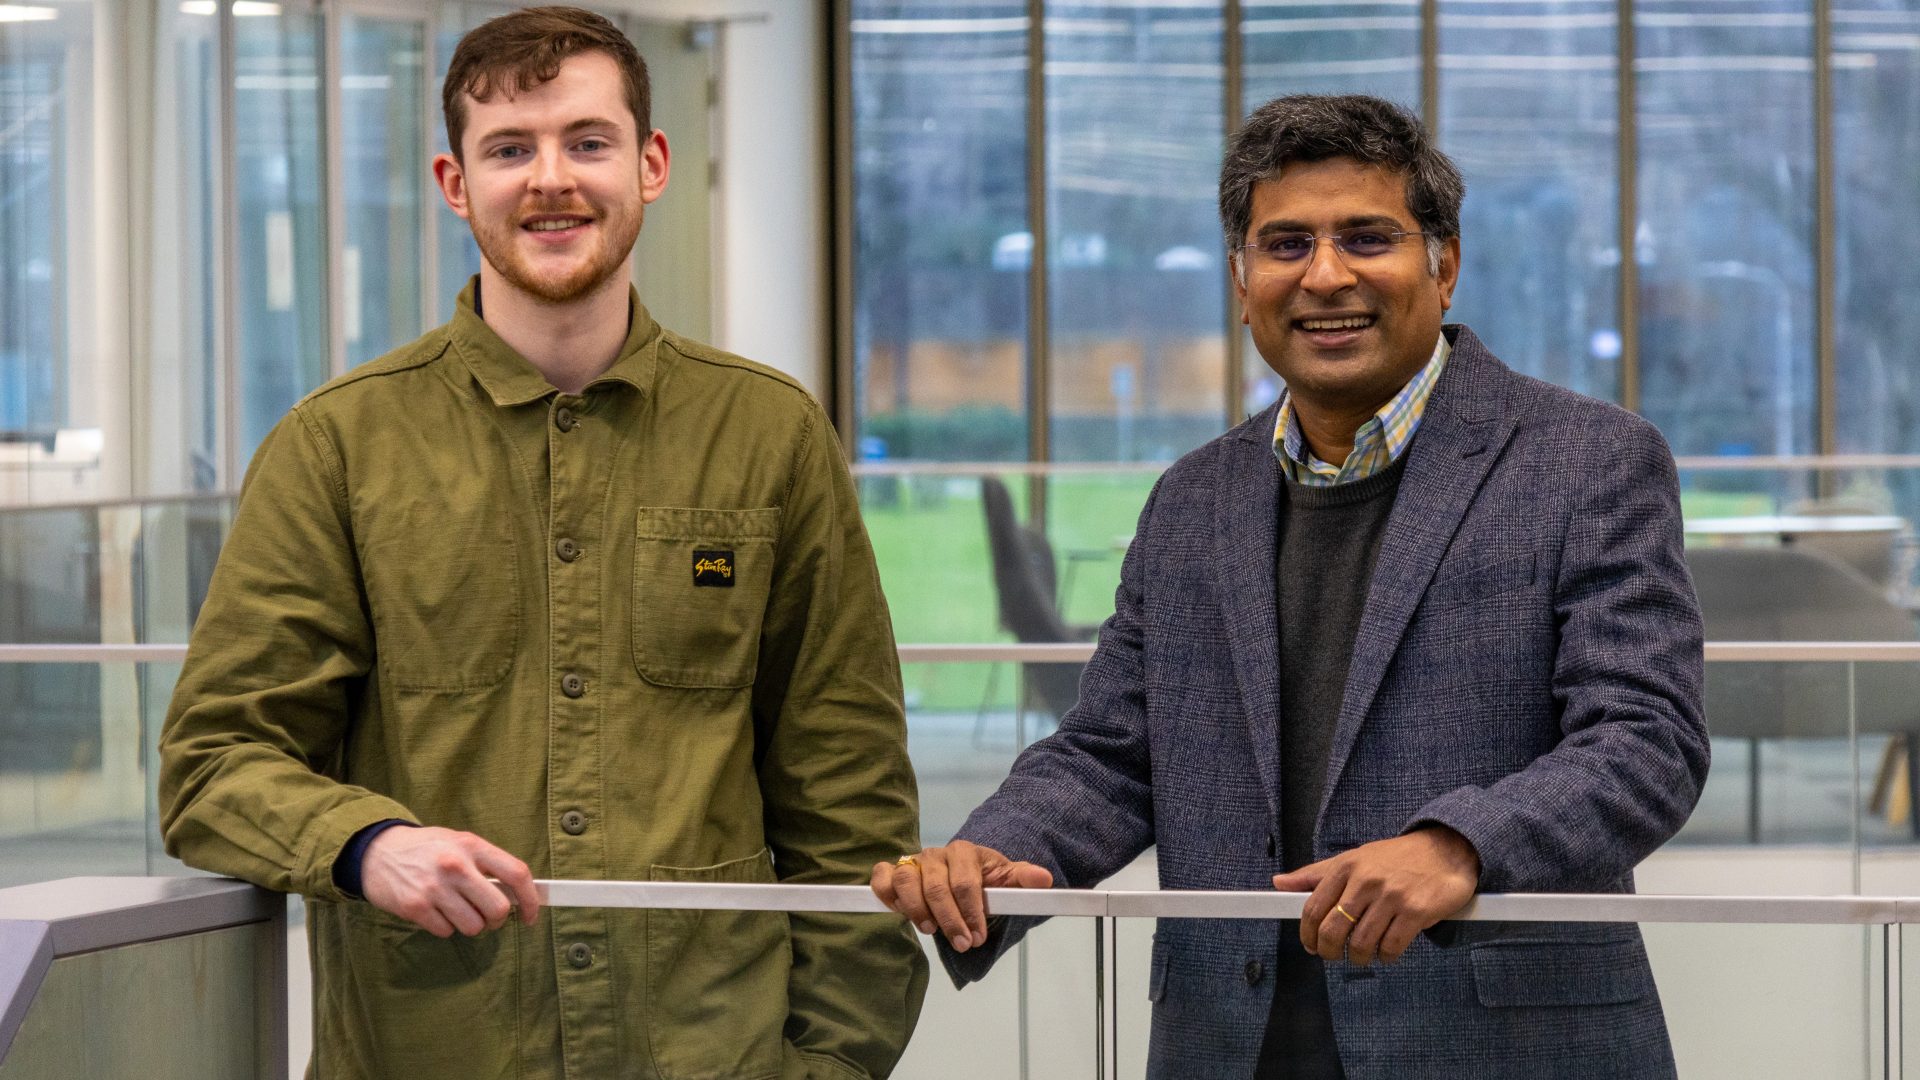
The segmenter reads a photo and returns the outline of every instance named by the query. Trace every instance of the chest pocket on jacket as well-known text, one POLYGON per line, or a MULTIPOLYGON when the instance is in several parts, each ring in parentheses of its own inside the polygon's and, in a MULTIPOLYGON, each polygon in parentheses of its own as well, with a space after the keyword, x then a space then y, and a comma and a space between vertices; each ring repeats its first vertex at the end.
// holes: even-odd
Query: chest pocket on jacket
POLYGON ((1422 602, 1429 613, 1470 604, 1490 597, 1531 586, 1535 579, 1535 557, 1531 552, 1522 555, 1465 570, 1435 582, 1428 590, 1422 602))
POLYGON ((761 626, 770 592, 780 520, 780 508, 733 510, 643 507, 637 511, 632 589, 634 662, 641 677, 657 686, 697 688, 736 688, 750 685, 755 678, 761 626))
POLYGON ((511 668, 519 641, 520 605, 517 554, 500 524, 472 513, 452 513, 440 508, 411 508, 390 513, 391 521, 371 524, 362 559, 375 636, 376 667, 393 687, 407 691, 466 692, 486 689, 500 683, 511 668))

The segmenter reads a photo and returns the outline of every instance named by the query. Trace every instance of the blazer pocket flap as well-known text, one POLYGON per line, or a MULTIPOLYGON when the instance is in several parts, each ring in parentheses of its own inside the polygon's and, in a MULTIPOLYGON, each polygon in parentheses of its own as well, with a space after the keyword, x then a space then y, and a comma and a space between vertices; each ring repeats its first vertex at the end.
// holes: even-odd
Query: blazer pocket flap
POLYGON ((1165 998, 1167 971, 1169 960, 1169 949, 1166 943, 1156 939, 1153 943, 1152 948, 1148 998, 1150 1002, 1158 1003, 1165 998))
POLYGON ((1633 940, 1591 942, 1526 940, 1505 940, 1471 945, 1469 951, 1475 994, 1481 1005, 1489 1007, 1536 1006, 1591 1006, 1624 1004, 1646 1000, 1656 992, 1644 949, 1633 940))
POLYGON ((1436 582, 1428 590, 1425 601, 1429 607, 1446 607, 1470 602, 1531 585, 1535 575, 1535 555, 1530 552, 1519 556, 1467 569, 1450 575, 1436 582))

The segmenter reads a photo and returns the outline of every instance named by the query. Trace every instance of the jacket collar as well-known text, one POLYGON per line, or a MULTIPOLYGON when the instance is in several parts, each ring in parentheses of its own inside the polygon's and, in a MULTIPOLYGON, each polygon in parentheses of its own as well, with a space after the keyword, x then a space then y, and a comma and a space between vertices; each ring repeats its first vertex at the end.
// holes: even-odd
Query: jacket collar
MULTIPOLYGON (((545 377, 486 324, 481 314, 480 280, 476 274, 458 296, 455 315, 448 327, 452 342, 473 375, 497 406, 514 406, 537 400, 558 392, 545 377)), ((661 329, 640 301, 636 290, 630 288, 630 317, 627 337, 615 362, 587 388, 620 381, 646 394, 653 386, 661 329)))
MULTIPOLYGON (((1504 408, 1505 392, 1492 384, 1500 375, 1511 373, 1465 324, 1447 324, 1441 328, 1451 347, 1448 362, 1429 399, 1429 406, 1450 410, 1456 418, 1473 423, 1496 415, 1504 408)), ((1276 401, 1229 433, 1230 437, 1270 447, 1282 402, 1276 401)))

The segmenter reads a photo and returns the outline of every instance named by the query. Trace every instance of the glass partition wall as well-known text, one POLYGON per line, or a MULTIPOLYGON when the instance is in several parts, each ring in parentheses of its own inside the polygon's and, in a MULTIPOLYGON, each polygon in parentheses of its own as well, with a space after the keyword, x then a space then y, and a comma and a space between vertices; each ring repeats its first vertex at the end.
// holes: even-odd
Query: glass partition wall
MULTIPOLYGON (((1920 897, 1920 846, 1913 841, 1911 757, 1895 740, 1920 736, 1920 644, 1876 659, 1811 659, 1813 646, 1791 643, 1772 649, 1713 645, 1708 652, 1709 725, 1715 732, 1716 768, 1691 823, 1636 871, 1643 897, 1920 897)), ((1878 1077, 1886 1074, 1888 978, 1910 983, 1911 949, 1888 958, 1884 928, 1864 918, 1746 922, 1731 916, 1679 923, 1650 920, 1642 927, 1685 1077, 1878 1077)), ((172 874, 180 870, 158 850, 154 820, 152 746, 178 660, 21 664, 0 645, 0 675, 88 674, 109 685, 96 696, 0 705, 0 887, 80 874, 172 874)), ((1055 918, 1003 961, 987 981, 957 993, 936 969, 922 1021, 897 1076, 922 1079, 986 1073, 998 1077, 1089 1076, 1141 1076, 1145 1060, 1154 923, 1145 918, 1055 918)), ((1012 702, 923 700, 909 709, 910 748, 919 778, 925 842, 942 843, 1004 776, 1020 746, 1053 726, 1040 703, 1021 712, 1012 702)), ((903 648, 909 682, 925 686, 934 670, 950 685, 984 663, 929 659, 925 646, 903 648)), ((304 951, 294 942, 290 1044, 299 1059, 308 1043, 304 951)), ((1100 886, 1105 890, 1152 892, 1159 884, 1152 850, 1100 886)), ((1904 992, 1892 1000, 1898 1036, 1918 999, 1904 992)), ((1074 667, 1079 661, 1026 660, 1027 667, 1074 667)), ((152 527, 179 531, 163 514, 152 527)))
MULTIPOLYGON (((1825 477, 1690 467, 1683 470, 1687 559, 1711 641, 1705 706, 1715 742, 1713 772, 1699 808, 1676 844, 1795 854, 1822 863, 1820 891, 1870 891, 1920 854, 1920 661, 1848 661, 1844 650, 1867 645, 1920 652, 1912 584, 1916 545, 1906 520, 1885 511, 1884 494, 1902 479, 1882 469, 1841 470, 1825 477), (1806 490, 1850 491, 1868 512, 1824 516, 1793 511, 1806 490), (1763 650, 1812 650, 1785 659, 1763 650)), ((1076 698, 1079 666, 1108 613, 1138 506, 1158 474, 1154 466, 1048 466, 1054 504, 1052 529, 1034 530, 1027 497, 1037 469, 867 465, 858 468, 863 507, 902 650, 911 735, 928 838, 948 837, 1006 773, 1021 747, 1051 731, 1076 698), (925 661, 925 650, 1022 644, 1065 648, 1080 659, 1061 663, 1011 656, 989 662, 925 661)), ((209 497, 0 513, 0 836, 99 826, 102 842, 128 844, 109 864, 140 868, 153 833, 144 777, 174 675, 231 516, 231 499, 209 497), (56 661, 32 650, 81 645, 56 661), (91 649, 118 650, 106 664, 91 649)), ((34 878, 62 867, 7 853, 0 871, 34 878)), ((80 855, 59 842, 45 849, 63 859, 80 855)))

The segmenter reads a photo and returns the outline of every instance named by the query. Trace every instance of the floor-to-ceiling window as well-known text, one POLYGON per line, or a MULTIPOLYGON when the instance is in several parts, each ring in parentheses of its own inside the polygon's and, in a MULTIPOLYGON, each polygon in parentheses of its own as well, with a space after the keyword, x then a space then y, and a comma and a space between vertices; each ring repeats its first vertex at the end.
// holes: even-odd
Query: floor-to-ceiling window
POLYGON ((1658 424, 1681 454, 1794 454, 1815 450, 1815 186, 1813 22, 1811 0, 1743 0, 1704 7, 1686 0, 1640 0, 1636 5, 1640 227, 1635 253, 1641 286, 1642 411, 1658 424))
POLYGON ((1223 261, 1215 210, 1215 181, 1222 142, 1222 25, 1217 15, 1188 4, 1056 3, 1046 23, 1046 147, 1049 457, 1057 461, 1163 460, 1216 432, 1225 382, 1223 261))
POLYGON ((1539 377, 1597 397, 1617 398, 1620 392, 1619 211, 1617 10, 1612 0, 1532 0, 1520 4, 1482 0, 1440 0, 1438 15, 1438 125, 1444 145, 1469 181, 1463 209, 1460 286, 1449 319, 1467 322, 1511 363, 1539 377))
MULTIPOLYGON (((1914 452, 1919 392, 1898 276, 1920 250, 1914 220, 1920 6, 1909 0, 1818 3, 1813 0, 1386 0, 1323 4, 1289 0, 1042 0, 999 4, 849 0, 843 25, 850 63, 842 86, 853 119, 852 322, 845 335, 855 432, 890 457, 1083 461, 1169 460, 1274 399, 1279 383, 1236 330, 1210 204, 1223 131, 1278 94, 1364 92, 1393 99, 1426 117, 1468 181, 1457 311, 1513 367, 1648 415, 1684 458, 1914 452), (1029 433, 1025 449, 1004 438, 988 454, 968 443, 983 423, 931 445, 899 446, 901 417, 993 399, 997 428, 1029 433), (1013 314, 1027 297, 1044 298, 1045 333, 1015 366, 1025 327, 1013 314), (943 191, 935 220, 906 191, 943 191), (925 283, 933 267, 950 274, 929 298, 925 283)), ((1748 483, 1774 500, 1833 496, 1832 482, 1748 483)))
POLYGON ((865 457, 924 459, 957 455, 974 460, 1022 459, 1027 455, 1029 270, 1036 242, 1029 223, 1027 182, 1028 30, 1023 3, 942 3, 925 0, 858 0, 852 5, 854 194, 853 391, 863 423, 859 453, 865 457))
POLYGON ((69 30, 54 7, 8 6, 0 23, 0 430, 52 433, 65 417, 67 352, 61 313, 66 303, 65 198, 68 176, 66 115, 76 106, 84 108, 86 84, 75 80, 69 62, 69 30))
MULTIPOLYGON (((1845 0, 1834 5, 1831 26, 1834 206, 1833 238, 1834 450, 1845 453, 1920 453, 1920 362, 1915 355, 1920 339, 1920 306, 1908 301, 1920 232, 1920 5, 1908 0, 1845 0)), ((1897 506, 1920 507, 1920 473, 1911 470, 1887 476, 1897 506)))
POLYGON ((289 0, 235 9, 233 85, 233 303, 236 314, 234 373, 238 401, 239 457, 246 457, 289 407, 330 374, 328 317, 331 303, 326 254, 325 95, 322 16, 289 0))
MULTIPOLYGON (((443 142, 438 83, 460 34, 510 6, 442 0, 360 0, 327 6, 307 0, 49 0, 45 3, 0 3, 0 507, 235 490, 254 448, 294 402, 323 382, 416 337, 444 317, 479 259, 465 223, 439 207, 428 164, 443 142)), ((710 231, 709 170, 714 24, 618 15, 660 57, 669 77, 656 86, 657 113, 686 135, 685 183, 649 212, 649 235, 670 233, 675 244, 704 241, 710 231)), ((656 316, 698 337, 711 330, 710 261, 688 259, 662 288, 656 316)))
POLYGON ((426 25, 423 21, 348 12, 341 30, 341 100, 344 149, 340 192, 346 211, 344 243, 341 252, 341 329, 349 365, 361 363, 419 334, 424 327, 425 225, 429 147, 434 144, 427 129, 426 25))

